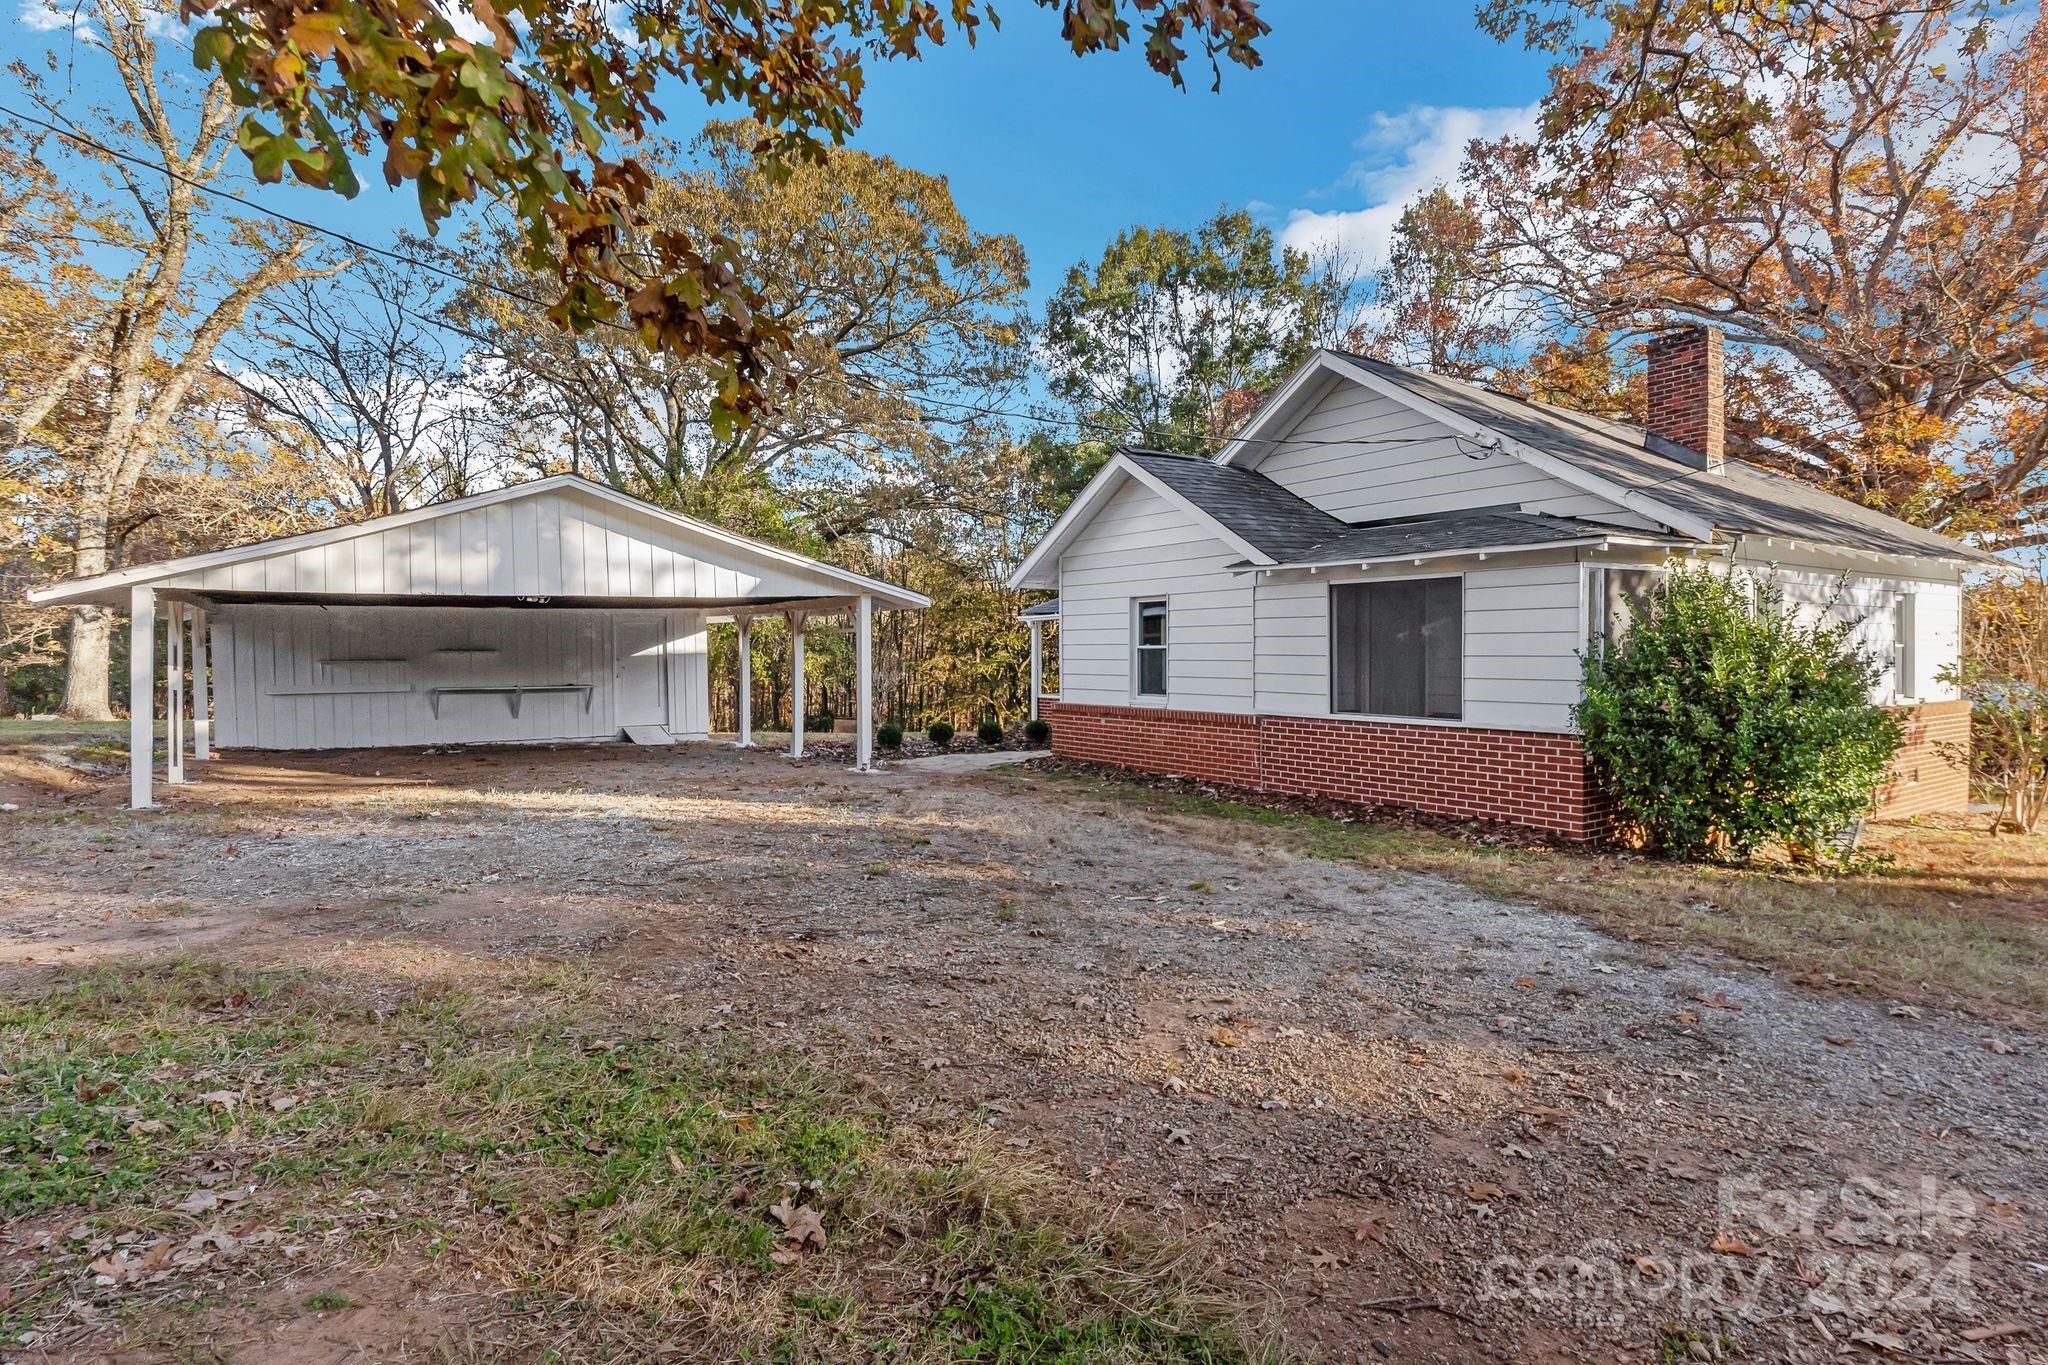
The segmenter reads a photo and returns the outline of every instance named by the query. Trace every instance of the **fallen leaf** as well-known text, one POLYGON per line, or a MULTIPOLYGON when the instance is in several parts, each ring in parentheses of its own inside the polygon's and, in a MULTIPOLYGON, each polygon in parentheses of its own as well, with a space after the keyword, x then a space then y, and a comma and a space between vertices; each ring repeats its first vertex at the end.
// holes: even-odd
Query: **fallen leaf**
POLYGON ((1501 1186, 1488 1182, 1476 1182, 1468 1185, 1466 1192, 1467 1199, 1476 1204, 1490 1203, 1506 1197, 1506 1192, 1501 1186))
POLYGON ((1700 996, 1696 998, 1707 1008, 1740 1012, 1742 1006, 1727 996, 1725 990, 1717 990, 1710 996, 1700 996))
POLYGON ((204 1190, 195 1190, 176 1206, 177 1211, 195 1216, 211 1212, 218 1208, 220 1204, 219 1196, 212 1191, 204 1190))
POLYGON ((1857 1343, 1903 1354, 1909 1350, 1907 1342, 1900 1335, 1861 1328, 1850 1335, 1850 1340, 1857 1343))
POLYGON ((1718 1254, 1744 1256, 1750 1256, 1755 1254, 1754 1248, 1740 1239, 1724 1231, 1718 1231, 1709 1245, 1709 1250, 1718 1254))
POLYGON ((1979 1342, 2026 1334, 2028 1328, 2019 1322, 2004 1321, 1996 1324, 1965 1329, 1960 1334, 1965 1341, 1979 1342))
POLYGON ((1852 1046, 1855 1040, 1853 1036, 1847 1035, 1824 1035, 1824 1041, 1833 1046, 1840 1047, 1852 1046))
POLYGON ((1985 1040, 1984 1047, 1996 1055, 2012 1055, 2017 1053, 2018 1049, 2013 1045, 2001 1039, 1992 1038, 1985 1040))
POLYGON ((1311 1258, 1311 1267, 1318 1269, 1337 1268, 1343 1264, 1342 1260, 1337 1254, 1324 1250, 1318 1249, 1313 1252, 1311 1258))
POLYGON ((1218 1025, 1208 1031, 1204 1036, 1206 1041, 1216 1047, 1240 1048, 1242 1044, 1240 1038, 1226 1026, 1218 1025))
POLYGON ((1522 976, 1514 979, 1513 984, 1515 988, 1522 989, 1533 989, 1535 984, 1534 977, 1522 976))
POLYGON ((1689 1011, 1680 1011, 1670 1015, 1673 1020, 1682 1025, 1693 1025, 1699 1022, 1700 1016, 1696 1013, 1689 1011))

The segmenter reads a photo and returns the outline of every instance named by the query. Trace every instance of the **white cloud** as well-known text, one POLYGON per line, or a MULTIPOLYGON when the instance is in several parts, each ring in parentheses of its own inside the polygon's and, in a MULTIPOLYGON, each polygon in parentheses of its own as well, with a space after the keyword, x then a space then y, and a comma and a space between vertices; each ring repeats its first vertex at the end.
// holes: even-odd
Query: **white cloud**
POLYGON ((1375 113, 1353 149, 1360 154, 1339 180, 1340 189, 1357 191, 1366 202, 1357 209, 1324 211, 1297 208, 1290 213, 1281 237, 1287 246, 1307 250, 1334 247, 1368 263, 1384 260, 1393 229, 1405 207, 1431 188, 1455 180, 1465 148, 1473 139, 1532 134, 1539 109, 1533 106, 1487 108, 1415 106, 1395 114, 1375 113))

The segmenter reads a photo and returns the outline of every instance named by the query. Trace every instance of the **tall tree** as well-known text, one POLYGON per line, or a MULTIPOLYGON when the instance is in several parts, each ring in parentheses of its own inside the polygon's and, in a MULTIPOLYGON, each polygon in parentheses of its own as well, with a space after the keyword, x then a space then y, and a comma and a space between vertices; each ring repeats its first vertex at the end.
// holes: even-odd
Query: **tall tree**
POLYGON ((375 258, 354 262, 340 289, 324 281, 299 280, 270 293, 240 342, 227 347, 223 373, 311 450, 341 504, 365 519, 445 497, 450 480, 442 451, 459 434, 466 411, 481 402, 437 317, 436 287, 441 281, 418 268, 375 258))
POLYGON ((1740 451, 1877 506, 1951 532, 1983 531, 1994 545, 2048 543, 2048 426, 2035 418, 2048 400, 2048 31, 2038 6, 1931 0, 1494 0, 1483 12, 1499 33, 1519 32, 1568 56, 1554 73, 1537 141, 1505 140, 1475 149, 1467 173, 1515 286, 1542 292, 1594 326, 1651 329, 1684 320, 1714 323, 1750 352, 1731 384, 1731 435, 1740 451))
POLYGON ((1277 248, 1273 233, 1242 210, 1222 209, 1194 231, 1140 226, 1118 234, 1094 265, 1076 264, 1049 303, 1041 341, 1053 393, 1075 413, 1089 441, 1129 442, 1195 453, 1213 448, 1259 395, 1304 360, 1343 302, 1330 276, 1302 251, 1277 248))
POLYGON ((1483 221, 1470 199, 1439 184, 1405 207, 1393 230, 1387 262, 1375 273, 1373 315, 1351 344, 1387 360, 1466 380, 1485 379, 1506 363, 1515 332, 1508 315, 1508 296, 1499 289, 1488 258, 1483 221))
POLYGON ((782 496, 796 490, 850 489, 880 481, 902 460, 929 460, 964 420, 1020 383, 1024 368, 1022 304, 1027 264, 1015 238, 976 232, 955 205, 945 181, 867 153, 842 149, 777 176, 755 154, 762 132, 750 124, 709 126, 692 149, 693 169, 662 177, 650 196, 649 214, 660 231, 721 235, 763 286, 760 313, 793 338, 764 371, 774 400, 744 427, 718 421, 719 380, 705 362, 647 348, 634 337, 596 330, 579 337, 563 334, 518 301, 533 286, 505 229, 491 239, 485 257, 500 264, 488 284, 459 299, 458 322, 489 342, 497 363, 522 379, 536 425, 557 424, 580 467, 625 490, 683 510, 711 513, 768 530, 783 516, 782 496))
MULTIPOLYGON (((580 327, 598 322, 627 327, 651 348, 703 361, 721 408, 755 409, 772 397, 769 354, 790 339, 761 307, 768 278, 754 274, 731 240, 653 218, 658 178, 638 154, 660 114, 656 86, 667 80, 699 91, 713 104, 733 100, 761 125, 760 152, 772 174, 821 157, 859 126, 867 62, 913 59, 954 33, 971 41, 988 10, 983 0, 804 0, 742 5, 684 0, 471 0, 468 6, 358 4, 353 0, 185 0, 187 11, 212 20, 193 42, 196 61, 221 73, 246 109, 238 137, 258 176, 355 193, 354 158, 381 144, 387 181, 413 180, 429 227, 466 201, 492 197, 514 214, 532 266, 552 270, 560 280, 556 319, 580 327)), ((1124 46, 1141 21, 1147 63, 1178 83, 1191 41, 1202 48, 1219 83, 1222 60, 1256 66, 1255 41, 1267 31, 1252 0, 1036 0, 1061 14, 1063 39, 1077 55, 1124 46)))
MULTIPOLYGON (((74 573, 85 577, 114 568, 115 533, 131 497, 197 386, 210 375, 214 351, 260 295, 283 283, 324 273, 306 235, 231 219, 207 266, 194 261, 204 240, 199 187, 216 180, 230 151, 233 110, 225 83, 207 82, 188 105, 178 103, 188 84, 160 82, 154 29, 168 14, 152 0, 91 0, 92 27, 76 40, 107 55, 126 107, 73 115, 51 95, 42 76, 16 61, 12 72, 50 121, 71 131, 70 148, 123 142, 152 169, 143 170, 96 150, 83 153, 105 169, 118 197, 98 214, 101 233, 131 261, 93 303, 90 328, 72 361, 32 384, 15 404, 14 442, 28 441, 66 403, 90 402, 96 410, 96 428, 80 440, 81 469, 71 510, 74 573), (210 305, 201 300, 202 284, 223 291, 210 305)), ((81 718, 109 718, 109 612, 85 605, 72 612, 64 714, 81 718)))

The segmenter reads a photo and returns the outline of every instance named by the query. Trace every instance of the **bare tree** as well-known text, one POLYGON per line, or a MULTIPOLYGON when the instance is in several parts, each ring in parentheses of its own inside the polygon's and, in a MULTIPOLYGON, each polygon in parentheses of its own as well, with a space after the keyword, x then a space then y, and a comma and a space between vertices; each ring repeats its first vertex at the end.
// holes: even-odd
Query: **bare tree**
MULTIPOLYGON (((85 443, 74 505, 74 574, 92 576, 115 567, 114 529, 173 421, 210 371, 214 352, 259 296, 279 285, 333 271, 316 263, 310 236, 232 219, 226 236, 233 249, 206 266, 195 262, 195 253, 210 244, 201 233, 203 187, 217 179, 231 150, 234 112, 224 85, 216 79, 202 87, 194 107, 180 108, 166 100, 152 28, 176 14, 157 0, 91 0, 73 41, 107 54, 126 107, 71 115, 40 76, 18 61, 11 68, 27 94, 53 123, 68 130, 67 146, 105 168, 118 196, 102 229, 135 254, 80 355, 17 405, 10 442, 24 440, 62 404, 82 399, 97 405, 98 424, 85 443), (144 169, 105 150, 115 144, 149 165, 144 169), (201 285, 225 286, 209 307, 200 297, 201 285)), ((111 718, 108 676, 111 617, 102 606, 81 606, 72 615, 64 713, 77 718, 111 718)))
POLYGON ((222 372, 307 444, 339 496, 361 517, 389 514, 446 495, 448 473, 441 445, 471 413, 472 395, 464 385, 460 357, 452 354, 435 319, 434 280, 415 269, 374 259, 356 264, 344 282, 298 280, 272 293, 245 342, 230 351, 222 372))

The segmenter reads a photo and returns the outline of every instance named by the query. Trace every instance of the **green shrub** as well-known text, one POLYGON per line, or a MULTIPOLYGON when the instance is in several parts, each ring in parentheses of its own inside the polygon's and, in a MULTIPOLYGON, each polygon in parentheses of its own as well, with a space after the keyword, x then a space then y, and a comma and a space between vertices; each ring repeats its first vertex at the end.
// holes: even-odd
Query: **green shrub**
POLYGON ((1854 622, 1806 623, 1768 578, 1683 567, 1666 575, 1621 641, 1584 659, 1585 700, 1575 709, 1587 751, 1623 819, 1636 825, 1651 847, 1684 858, 1746 858, 1767 841, 1780 840, 1801 857, 1819 856, 1838 832, 1867 811, 1902 738, 1899 720, 1867 699, 1880 668, 1853 643, 1854 622))
POLYGON ((1049 742, 1051 731, 1049 723, 1042 719, 1032 719, 1024 726, 1024 735, 1027 742, 1034 745, 1043 745, 1049 742))
POLYGON ((903 741, 903 731, 900 725, 890 722, 878 727, 875 737, 876 741, 882 748, 892 750, 900 749, 903 741))
POLYGON ((1002 743, 1004 732, 1000 721, 989 719, 978 724, 976 732, 977 738, 983 745, 993 747, 998 746, 1002 743))
POLYGON ((927 737, 933 744, 943 748, 949 746, 955 735, 955 729, 949 722, 939 721, 930 725, 927 730, 927 737))

